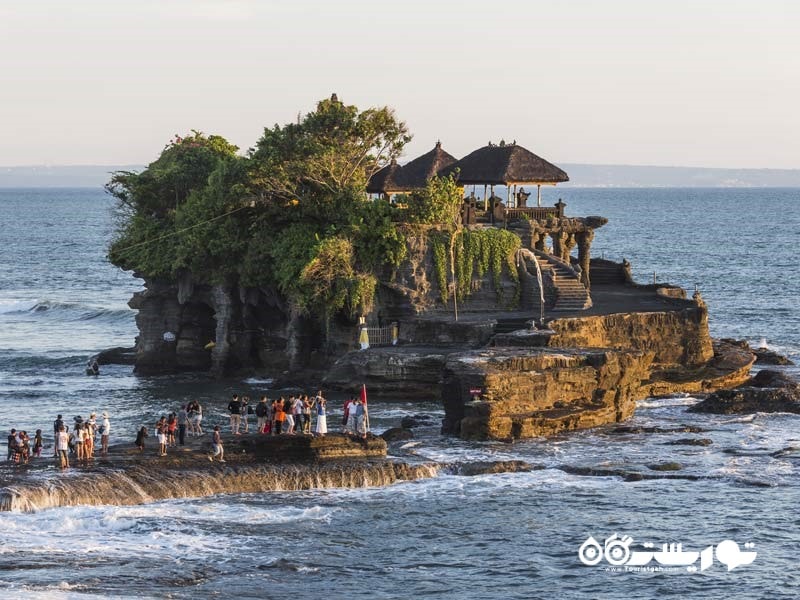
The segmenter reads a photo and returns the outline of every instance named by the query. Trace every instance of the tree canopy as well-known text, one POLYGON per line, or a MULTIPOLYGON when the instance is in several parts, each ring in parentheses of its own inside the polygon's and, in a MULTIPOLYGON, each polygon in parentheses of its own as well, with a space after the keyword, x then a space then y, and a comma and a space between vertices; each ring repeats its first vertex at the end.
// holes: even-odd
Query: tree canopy
POLYGON ((141 172, 115 172, 105 189, 119 200, 119 227, 109 252, 112 263, 146 277, 172 278, 182 269, 190 269, 196 280, 210 283, 235 282, 250 286, 273 286, 285 295, 295 309, 327 319, 341 309, 353 315, 370 307, 376 284, 376 274, 388 265, 398 265, 405 256, 405 243, 396 226, 395 209, 383 200, 369 200, 364 192, 367 180, 374 172, 398 156, 410 138, 406 127, 388 107, 363 110, 343 103, 333 96, 318 103, 316 109, 294 123, 265 129, 256 146, 243 156, 224 138, 195 131, 185 137, 175 136, 157 159, 141 172))
MULTIPOLYGON (((378 281, 389 269, 399 266, 406 257, 406 240, 397 223, 435 224, 454 234, 448 237, 454 279, 458 265, 455 257, 465 242, 457 240, 462 192, 454 177, 430 179, 426 188, 405 197, 401 208, 383 199, 369 199, 365 191, 369 176, 399 156, 411 136, 389 107, 362 109, 342 103, 335 95, 318 103, 315 110, 292 123, 265 129, 255 146, 244 155, 224 138, 195 131, 184 137, 176 135, 156 159, 141 172, 115 172, 105 189, 118 199, 119 228, 108 254, 114 264, 148 278, 174 279, 181 270, 189 270, 196 281, 209 284, 224 283, 276 289, 297 314, 311 314, 327 325, 336 313, 354 316, 370 311, 378 281)), ((467 285, 461 281, 455 292, 460 295, 467 285)), ((442 282, 444 302, 447 297, 446 282, 442 282)), ((492 271, 499 277, 499 266, 492 271)))

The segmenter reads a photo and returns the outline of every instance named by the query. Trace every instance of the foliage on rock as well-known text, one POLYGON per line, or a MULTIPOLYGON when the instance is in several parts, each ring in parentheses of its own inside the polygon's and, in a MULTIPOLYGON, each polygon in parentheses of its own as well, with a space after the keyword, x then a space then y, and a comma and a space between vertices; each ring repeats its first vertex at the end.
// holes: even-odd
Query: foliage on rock
POLYGON ((397 230, 395 208, 384 201, 369 201, 364 192, 366 181, 377 169, 397 157, 411 136, 389 108, 360 109, 343 103, 334 96, 318 103, 315 110, 294 123, 266 129, 254 148, 244 157, 222 137, 195 132, 184 138, 176 136, 143 172, 115 172, 105 189, 118 199, 118 233, 108 252, 112 263, 146 277, 171 279, 182 269, 189 269, 196 281, 214 283, 226 281, 247 286, 276 287, 297 310, 315 315, 327 323, 335 313, 353 315, 370 309, 375 293, 378 273, 405 260, 405 240, 397 230))
POLYGON ((520 238, 507 230, 494 228, 484 228, 451 232, 439 232, 431 237, 431 250, 442 302, 447 303, 451 296, 452 291, 448 281, 448 274, 451 268, 447 249, 451 241, 454 241, 455 272, 455 292, 459 301, 464 299, 480 288, 482 277, 491 272, 493 286, 499 302, 507 301, 508 305, 515 306, 519 303, 520 289, 519 278, 514 259, 515 254, 521 245, 520 238), (515 285, 514 295, 510 300, 503 297, 502 277, 504 272, 515 285))

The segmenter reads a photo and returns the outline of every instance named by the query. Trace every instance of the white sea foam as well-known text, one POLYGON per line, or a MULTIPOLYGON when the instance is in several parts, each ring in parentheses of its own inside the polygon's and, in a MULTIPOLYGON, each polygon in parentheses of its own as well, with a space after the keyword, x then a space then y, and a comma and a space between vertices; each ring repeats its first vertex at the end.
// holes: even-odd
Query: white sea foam
POLYGON ((274 382, 274 378, 267 378, 249 377, 251 378, 243 379, 243 383, 250 385, 265 385, 269 386, 274 382))
POLYGON ((4 542, 0 547, 0 554, 15 554, 21 552, 54 556, 75 554, 113 556, 145 556, 190 559, 206 559, 210 555, 224 556, 229 553, 234 542, 229 538, 219 535, 219 530, 230 525, 232 513, 240 523, 263 525, 316 521, 328 522, 339 508, 318 506, 299 508, 288 506, 265 507, 251 502, 255 496, 249 495, 220 497, 214 501, 169 501, 140 506, 115 507, 111 506, 89 507, 84 506, 54 509, 35 513, 5 513, 0 516, 0 526, 4 533, 4 542))
POLYGON ((29 300, 7 299, 0 299, 0 314, 6 314, 26 312, 30 311, 38 304, 38 300, 29 300))
POLYGON ((698 398, 687 395, 682 396, 674 396, 658 398, 648 398, 637 402, 637 408, 645 409, 652 408, 662 408, 676 406, 690 406, 695 404, 698 402, 698 398))

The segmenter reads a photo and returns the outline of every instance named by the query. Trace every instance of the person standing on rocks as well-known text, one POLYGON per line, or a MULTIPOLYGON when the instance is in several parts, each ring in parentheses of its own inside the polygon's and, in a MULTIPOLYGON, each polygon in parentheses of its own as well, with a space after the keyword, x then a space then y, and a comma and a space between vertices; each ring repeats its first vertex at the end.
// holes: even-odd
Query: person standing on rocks
POLYGON ((241 422, 243 425, 243 433, 249 433, 249 421, 248 417, 249 413, 252 409, 249 405, 249 396, 243 396, 241 400, 241 407, 240 411, 241 417, 241 422))
POLYGON ((231 433, 234 435, 240 435, 239 431, 241 418, 241 403, 237 394, 233 394, 232 399, 229 403, 228 408, 230 415, 230 421, 231 433))
POLYGON ((80 417, 76 417, 75 420, 74 433, 74 437, 76 460, 81 461, 85 459, 85 430, 83 426, 83 419, 80 417))
POLYGON ((185 440, 187 425, 189 419, 186 404, 180 406, 180 408, 177 414, 178 432, 178 441, 181 446, 185 445, 185 440))
POLYGON ((146 427, 142 426, 138 432, 135 443, 139 451, 143 451, 145 447, 145 440, 148 436, 148 432, 146 427))
POLYGON ((294 435, 294 425, 295 423, 293 415, 294 397, 290 397, 289 399, 285 400, 283 404, 284 420, 284 429, 286 434, 294 435))
POLYGON ((102 455, 107 455, 108 451, 110 431, 110 422, 108 412, 104 411, 102 414, 102 422, 99 429, 99 432, 101 436, 101 451, 102 455))
POLYGON ((92 421, 87 421, 84 425, 84 456, 86 460, 93 459, 94 445, 94 435, 95 429, 92 421))
POLYGON ((317 416, 314 433, 320 437, 324 437, 327 432, 326 399, 322 396, 320 391, 315 399, 314 404, 317 416))
POLYGON ((69 468, 69 462, 68 454, 69 446, 69 435, 65 430, 63 423, 59 429, 59 430, 55 435, 55 441, 54 445, 56 453, 56 456, 59 460, 61 468, 69 468))
POLYGON ((303 426, 303 402, 302 395, 297 395, 294 399, 292 405, 292 415, 294 423, 293 433, 303 432, 302 428, 303 426))
POLYGON ((283 426, 286 416, 284 409, 284 399, 285 398, 281 397, 275 401, 273 405, 274 410, 274 414, 273 435, 281 435, 283 426))
POLYGON ((219 425, 215 425, 212 436, 212 453, 208 457, 211 462, 213 462, 215 457, 219 456, 219 463, 225 463, 224 456, 224 449, 222 443, 221 434, 219 425))
POLYGON ((343 433, 347 434, 351 432, 351 417, 350 413, 353 402, 353 398, 351 397, 345 401, 343 408, 343 415, 342 419, 343 433))
POLYGON ((263 434, 265 430, 268 417, 269 409, 266 396, 262 396, 259 403, 255 406, 255 412, 257 419, 257 432, 263 434))
POLYGON ((16 429, 12 428, 8 437, 7 448, 7 461, 11 461, 17 445, 16 429))
POLYGON ((198 436, 204 434, 201 425, 203 417, 203 412, 202 407, 197 400, 193 400, 190 404, 188 409, 190 428, 190 435, 198 436))
POLYGON ((304 395, 302 399, 302 432, 305 434, 311 434, 311 413, 312 403, 308 395, 304 395))
POLYGON ((351 404, 351 413, 354 413, 354 428, 355 434, 362 438, 366 438, 365 411, 364 405, 360 399, 355 399, 355 409, 351 404))
POLYGON ((162 416, 156 425, 156 432, 157 438, 159 445, 159 456, 167 456, 167 428, 166 417, 162 416))
MULTIPOLYGON (((61 414, 59 414, 54 422, 54 440, 58 434, 64 426, 63 418, 61 414)), ((58 458, 58 451, 54 442, 54 456, 58 458)))
POLYGON ((176 434, 178 424, 177 417, 175 413, 170 413, 167 420, 168 445, 173 448, 176 444, 175 434, 176 434))
POLYGON ((42 430, 37 428, 34 440, 33 455, 38 458, 41 454, 43 447, 43 443, 42 430))

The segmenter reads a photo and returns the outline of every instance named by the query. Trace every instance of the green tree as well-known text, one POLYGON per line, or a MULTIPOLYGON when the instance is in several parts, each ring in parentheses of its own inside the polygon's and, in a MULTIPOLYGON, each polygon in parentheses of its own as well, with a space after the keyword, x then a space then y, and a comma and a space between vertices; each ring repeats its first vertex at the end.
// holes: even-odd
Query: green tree
POLYGON ((218 136, 206 136, 196 131, 184 138, 176 136, 142 173, 116 172, 105 188, 119 200, 120 222, 117 236, 108 253, 113 263, 147 277, 174 277, 180 269, 189 269, 197 282, 215 283, 224 281, 249 286, 274 286, 298 311, 317 316, 327 324, 335 313, 351 316, 370 309, 377 283, 376 275, 389 266, 398 266, 405 256, 405 240, 396 228, 395 209, 383 201, 371 202, 364 191, 369 176, 398 155, 411 136, 389 107, 360 110, 333 97, 319 102, 315 110, 296 122, 268 129, 246 157, 237 155, 237 148, 218 136))

